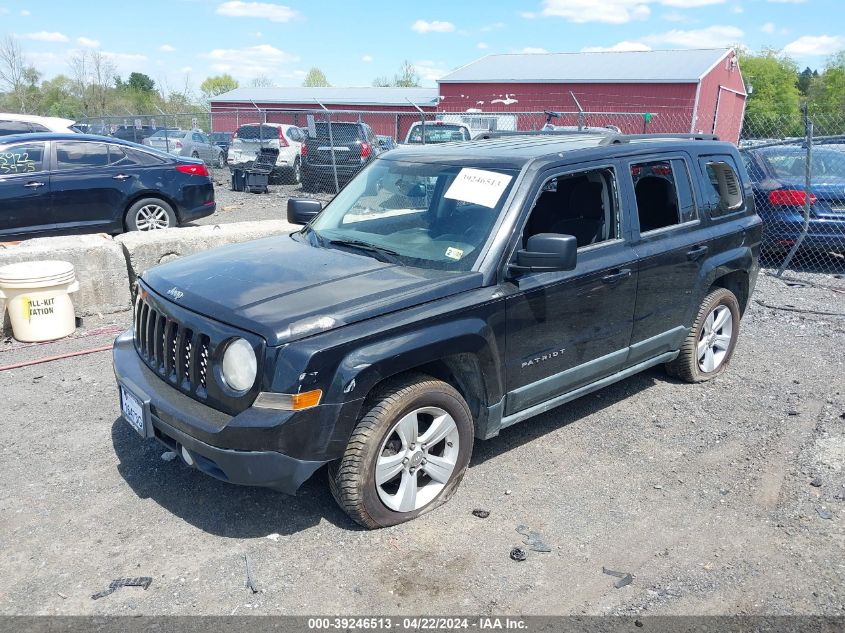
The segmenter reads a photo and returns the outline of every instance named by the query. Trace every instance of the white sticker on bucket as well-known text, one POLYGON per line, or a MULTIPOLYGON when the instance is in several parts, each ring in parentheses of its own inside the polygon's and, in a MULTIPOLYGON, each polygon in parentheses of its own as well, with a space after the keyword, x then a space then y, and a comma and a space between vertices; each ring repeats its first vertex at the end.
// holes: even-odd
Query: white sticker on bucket
POLYGON ((512 179, 511 175, 485 170, 470 168, 462 168, 444 196, 445 198, 458 200, 481 205, 493 209, 498 203, 503 192, 512 179))

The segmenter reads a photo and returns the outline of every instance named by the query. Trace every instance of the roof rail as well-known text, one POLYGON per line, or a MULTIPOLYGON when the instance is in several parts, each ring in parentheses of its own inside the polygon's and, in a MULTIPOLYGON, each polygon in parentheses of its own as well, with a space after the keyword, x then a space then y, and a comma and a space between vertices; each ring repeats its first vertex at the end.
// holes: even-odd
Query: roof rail
POLYGON ((483 140, 514 136, 573 136, 590 135, 605 136, 607 135, 620 136, 611 130, 592 128, 581 130, 528 130, 524 131, 512 130, 494 130, 480 133, 471 140, 483 140))
POLYGON ((714 134, 686 133, 655 133, 653 134, 612 134, 608 135, 600 141, 600 145, 606 145, 626 143, 633 141, 642 140, 679 139, 706 141, 717 141, 720 139, 714 134))

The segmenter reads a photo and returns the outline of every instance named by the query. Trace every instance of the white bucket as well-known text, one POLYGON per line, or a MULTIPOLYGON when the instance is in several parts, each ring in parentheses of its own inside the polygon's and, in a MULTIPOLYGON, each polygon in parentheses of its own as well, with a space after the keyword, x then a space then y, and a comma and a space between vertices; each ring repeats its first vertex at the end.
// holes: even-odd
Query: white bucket
POLYGON ((79 290, 73 265, 69 262, 57 261, 38 261, 13 264, 0 268, 0 298, 6 298, 14 338, 23 342, 38 342, 54 340, 72 334, 76 328, 74 307, 68 294, 79 290))

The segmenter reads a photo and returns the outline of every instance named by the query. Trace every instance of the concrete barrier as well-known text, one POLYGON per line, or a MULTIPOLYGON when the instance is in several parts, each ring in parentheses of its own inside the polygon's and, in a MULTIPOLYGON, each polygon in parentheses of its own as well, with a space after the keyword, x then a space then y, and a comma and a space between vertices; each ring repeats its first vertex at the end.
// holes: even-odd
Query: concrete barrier
MULTIPOLYGON (((75 236, 38 238, 0 246, 0 267, 13 263, 42 260, 57 260, 68 261, 74 265, 80 289, 72 298, 77 316, 89 316, 124 311, 131 307, 129 278, 123 248, 110 237, 102 235, 78 235, 75 236)), ((11 330, 4 300, 0 298, 0 311, 3 335, 11 334, 11 330)))
POLYGON ((123 247, 128 265, 129 283, 133 283, 144 270, 180 257, 206 251, 214 247, 246 241, 300 230, 300 226, 290 224, 282 220, 269 220, 207 226, 169 229, 145 233, 131 232, 116 237, 115 241, 123 247))

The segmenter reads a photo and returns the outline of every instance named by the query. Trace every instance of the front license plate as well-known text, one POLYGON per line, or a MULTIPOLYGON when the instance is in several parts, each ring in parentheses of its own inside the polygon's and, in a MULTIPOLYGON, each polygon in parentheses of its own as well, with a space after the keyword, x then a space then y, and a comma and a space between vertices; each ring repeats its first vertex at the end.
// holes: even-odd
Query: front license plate
POLYGON ((146 423, 143 402, 121 385, 120 387, 121 399, 121 408, 123 416, 132 427, 143 437, 147 437, 146 428, 146 423))

